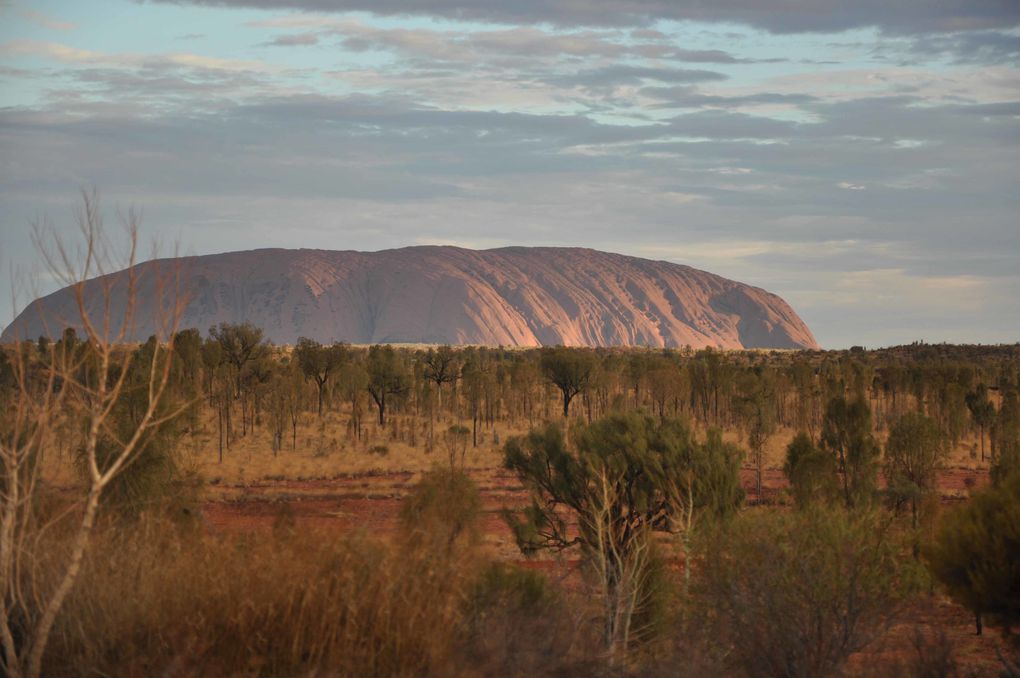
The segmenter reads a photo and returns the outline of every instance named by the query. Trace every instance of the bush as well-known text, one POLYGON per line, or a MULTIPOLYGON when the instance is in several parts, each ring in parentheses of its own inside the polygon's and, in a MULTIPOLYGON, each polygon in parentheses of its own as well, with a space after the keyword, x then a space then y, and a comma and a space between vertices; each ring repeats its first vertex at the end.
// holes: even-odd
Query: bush
POLYGON ((1014 472, 999 484, 975 494, 967 505, 946 515, 934 541, 924 552, 932 572, 956 601, 973 611, 978 618, 979 632, 981 615, 989 615, 1000 624, 1007 635, 1020 620, 1020 472, 1014 472))
POLYGON ((839 493, 836 458, 817 447, 806 432, 799 432, 787 447, 783 471, 789 481, 796 506, 802 509, 818 503, 830 503, 839 493))
POLYGON ((573 660, 571 649, 578 632, 570 602, 551 586, 543 573, 503 563, 494 563, 483 569, 468 594, 464 607, 466 633, 465 661, 482 675, 547 675, 569 667, 573 660))
POLYGON ((716 530, 707 540, 698 585, 699 597, 716 638, 725 645, 729 667, 750 676, 816 676, 836 674, 849 655, 865 647, 892 619, 902 603, 918 588, 919 576, 911 561, 901 565, 902 546, 885 522, 874 512, 853 516, 842 510, 818 509, 790 514, 756 512, 739 517, 729 528, 716 530))
POLYGON ((450 553, 460 540, 471 546, 477 541, 479 512, 481 508, 481 499, 475 482, 462 470, 438 467, 425 474, 409 496, 405 499, 401 508, 401 525, 410 542, 418 545, 427 543, 438 546, 450 553))
POLYGON ((723 442, 719 431, 710 432, 705 443, 700 445, 683 422, 633 413, 612 413, 589 425, 579 424, 570 433, 575 446, 569 448, 559 427, 551 424, 522 438, 510 438, 504 449, 506 467, 514 471, 532 494, 532 502, 521 519, 507 512, 506 517, 521 550, 528 556, 540 549, 566 549, 577 545, 596 594, 603 605, 604 640, 611 662, 626 659, 630 644, 650 640, 660 626, 668 595, 663 565, 656 553, 651 532, 681 530, 688 536, 697 516, 725 516, 733 512, 744 495, 738 484, 739 450, 723 442), (567 521, 572 516, 577 527, 567 521))

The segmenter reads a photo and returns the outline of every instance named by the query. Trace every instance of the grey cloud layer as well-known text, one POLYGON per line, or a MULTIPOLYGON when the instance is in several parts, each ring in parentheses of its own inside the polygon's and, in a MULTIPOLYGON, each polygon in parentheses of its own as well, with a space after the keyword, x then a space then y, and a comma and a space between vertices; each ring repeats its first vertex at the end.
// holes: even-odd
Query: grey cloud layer
POLYGON ((875 26, 897 33, 939 32, 1008 28, 1020 24, 1020 4, 1007 0, 946 0, 934 3, 927 0, 856 0, 814 0, 810 2, 791 2, 787 0, 613 0, 397 0, 160 0, 209 6, 242 7, 279 10, 296 9, 317 12, 338 12, 361 11, 387 16, 433 16, 451 19, 507 23, 548 23, 560 26, 619 26, 647 24, 659 19, 741 23, 777 33, 834 32, 855 28, 875 26))

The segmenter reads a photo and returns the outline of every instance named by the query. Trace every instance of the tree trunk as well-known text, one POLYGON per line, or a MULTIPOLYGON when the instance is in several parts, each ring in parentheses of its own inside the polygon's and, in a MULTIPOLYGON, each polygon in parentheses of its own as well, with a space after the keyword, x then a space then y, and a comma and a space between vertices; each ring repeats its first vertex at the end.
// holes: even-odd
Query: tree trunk
POLYGON ((223 457, 223 452, 224 424, 223 420, 224 418, 222 405, 218 405, 217 409, 218 419, 218 440, 219 462, 222 465, 223 457))
POLYGON ((65 598, 70 592, 78 576, 89 541, 99 504, 101 485, 91 490, 86 501, 85 511, 75 539, 70 561, 61 581, 46 607, 41 618, 32 635, 32 643, 26 667, 25 675, 29 678, 38 678, 41 674, 41 667, 43 655, 53 624, 65 598))

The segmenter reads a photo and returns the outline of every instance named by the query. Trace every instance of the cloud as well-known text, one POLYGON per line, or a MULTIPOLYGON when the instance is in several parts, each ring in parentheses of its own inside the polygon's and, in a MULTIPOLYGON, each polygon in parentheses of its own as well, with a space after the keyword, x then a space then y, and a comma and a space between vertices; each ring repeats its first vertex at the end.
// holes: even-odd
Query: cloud
POLYGON ((17 11, 18 15, 26 20, 53 31, 65 32, 74 30, 78 27, 74 22, 65 21, 48 14, 36 10, 20 8, 17 11))
POLYGON ((1011 64, 1015 66, 1020 64, 1020 34, 997 31, 969 31, 957 33, 922 36, 913 39, 907 48, 913 56, 926 58, 947 56, 959 64, 1011 64))
POLYGON ((554 75, 547 78, 547 82, 564 87, 580 86, 587 87, 603 87, 621 85, 638 85, 647 80, 669 83, 690 83, 720 81, 727 79, 725 74, 714 71, 695 69, 684 69, 622 65, 614 65, 599 68, 582 70, 572 73, 554 75))
MULTIPOLYGON (((859 0, 853 3, 842 0, 819 0, 809 3, 792 3, 785 0, 719 0, 713 3, 694 0, 586 0, 582 2, 552 2, 538 0, 351 0, 190 0, 197 5, 331 13, 366 12, 382 16, 427 16, 466 21, 536 24, 546 23, 561 27, 584 26, 646 26, 658 20, 721 22, 744 24, 775 33, 836 32, 865 27, 877 27, 889 32, 905 34, 1010 28, 1020 24, 1020 4, 998 0, 947 0, 933 4, 927 0, 859 0)), ((178 4, 183 0, 160 0, 178 4)))
POLYGON ((639 90, 639 95, 662 101, 657 107, 680 108, 699 108, 708 107, 731 108, 766 105, 799 106, 819 101, 817 97, 807 94, 793 94, 766 92, 759 92, 754 94, 725 96, 705 94, 691 86, 675 86, 673 87, 646 87, 639 90))
POLYGON ((319 40, 319 36, 314 33, 300 33, 296 34, 290 34, 278 36, 263 45, 270 46, 288 47, 291 46, 309 46, 318 44, 319 40))
POLYGON ((19 39, 0 44, 0 55, 29 55, 42 57, 65 64, 106 65, 124 68, 163 68, 181 66, 191 68, 224 71, 276 72, 282 69, 262 61, 221 58, 189 53, 177 53, 153 55, 103 52, 76 48, 62 43, 19 39))

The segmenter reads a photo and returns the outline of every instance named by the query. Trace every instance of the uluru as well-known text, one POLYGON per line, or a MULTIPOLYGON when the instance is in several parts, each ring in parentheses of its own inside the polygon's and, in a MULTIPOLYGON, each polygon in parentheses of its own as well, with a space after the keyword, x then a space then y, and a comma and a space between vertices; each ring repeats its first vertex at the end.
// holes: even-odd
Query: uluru
MULTIPOLYGON (((172 270, 179 274, 180 288, 189 300, 180 326, 206 330, 219 323, 249 322, 261 328, 272 342, 291 345, 301 336, 324 342, 459 344, 538 346, 542 345, 755 348, 818 348, 810 329, 781 297, 764 290, 684 265, 580 248, 520 247, 474 250, 448 246, 418 246, 372 252, 295 249, 263 249, 150 261, 137 265, 139 309, 156 308, 153 279, 172 270)), ((73 291, 68 287, 32 302, 3 333, 2 341, 57 335, 77 317, 73 291)), ((122 271, 88 281, 84 297, 95 305, 109 288, 115 312, 126 304, 126 273, 122 271)), ((156 331, 150 317, 140 313, 128 339, 143 340, 156 331)))

